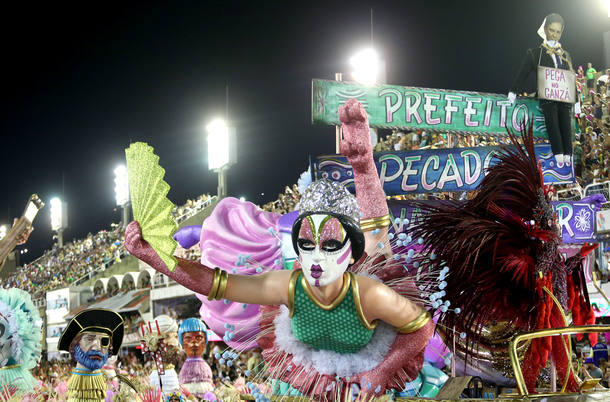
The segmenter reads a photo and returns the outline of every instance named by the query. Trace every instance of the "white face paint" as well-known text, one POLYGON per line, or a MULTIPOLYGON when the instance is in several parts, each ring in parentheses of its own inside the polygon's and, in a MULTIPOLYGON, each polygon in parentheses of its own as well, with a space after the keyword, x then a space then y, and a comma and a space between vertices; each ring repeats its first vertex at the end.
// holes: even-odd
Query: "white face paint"
POLYGON ((6 366, 12 354, 12 348, 11 350, 12 342, 11 335, 9 329, 9 324, 4 316, 0 315, 0 367, 6 366))
POLYGON ((303 219, 298 238, 299 260, 306 280, 313 286, 326 286, 341 278, 351 260, 351 241, 346 238, 346 232, 338 219, 328 215, 315 214, 303 219))

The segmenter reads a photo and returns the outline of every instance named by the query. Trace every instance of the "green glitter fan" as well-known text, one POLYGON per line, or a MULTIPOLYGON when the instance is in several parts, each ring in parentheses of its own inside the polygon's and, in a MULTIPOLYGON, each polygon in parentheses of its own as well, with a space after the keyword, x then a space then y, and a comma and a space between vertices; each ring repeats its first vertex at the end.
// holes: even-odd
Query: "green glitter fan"
POLYGON ((165 171, 158 163, 160 158, 153 153, 153 148, 144 142, 135 142, 126 150, 126 157, 128 173, 130 194, 134 218, 140 225, 143 238, 149 243, 169 269, 172 272, 177 264, 177 260, 173 255, 178 243, 172 237, 178 228, 171 215, 174 205, 166 196, 171 187, 163 180, 165 171))

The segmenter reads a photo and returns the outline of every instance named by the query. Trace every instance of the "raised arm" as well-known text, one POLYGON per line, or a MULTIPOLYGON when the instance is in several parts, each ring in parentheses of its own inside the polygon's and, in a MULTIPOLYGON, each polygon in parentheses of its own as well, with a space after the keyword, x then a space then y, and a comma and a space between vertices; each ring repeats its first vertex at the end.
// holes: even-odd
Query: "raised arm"
POLYGON ((366 248, 367 254, 371 255, 379 253, 378 242, 386 243, 385 254, 391 254, 387 239, 387 231, 390 221, 386 199, 373 158, 372 147, 370 141, 370 131, 367 114, 363 106, 354 99, 349 99, 338 111, 343 130, 343 137, 340 143, 340 152, 347 157, 353 169, 356 195, 361 213, 361 227, 365 234, 366 248))
POLYGON ((170 271, 154 250, 142 237, 139 224, 134 221, 129 224, 125 233, 125 247, 132 254, 159 272, 166 275, 185 287, 197 293, 208 296, 209 300, 229 299, 236 302, 252 304, 275 305, 283 304, 288 305, 288 284, 291 271, 274 271, 259 275, 250 276, 232 275, 217 268, 213 269, 195 261, 178 258, 178 264, 174 271, 170 271))

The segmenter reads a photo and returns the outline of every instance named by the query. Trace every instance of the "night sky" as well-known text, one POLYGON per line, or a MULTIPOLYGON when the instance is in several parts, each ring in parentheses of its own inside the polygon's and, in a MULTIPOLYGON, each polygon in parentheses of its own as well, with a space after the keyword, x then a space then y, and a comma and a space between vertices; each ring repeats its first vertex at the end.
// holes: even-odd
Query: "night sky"
MULTIPOLYGON (((0 203, 0 224, 20 215, 30 194, 37 192, 46 203, 55 195, 68 201, 70 226, 65 232, 64 241, 82 237, 121 220, 115 205, 113 168, 124 160, 124 149, 133 141, 146 141, 155 148, 171 188, 169 198, 178 205, 204 192, 216 193, 217 175, 208 170, 204 124, 225 113, 225 85, 230 85, 229 120, 237 129, 239 161, 228 173, 228 195, 245 197, 259 204, 274 200, 286 185, 292 185, 307 167, 308 156, 334 152, 334 129, 330 126, 311 126, 311 78, 332 79, 337 71, 349 79, 348 59, 356 50, 370 45, 370 7, 374 9, 374 46, 387 63, 387 83, 402 85, 506 93, 527 48, 540 43, 536 31, 546 14, 558 11, 567 22, 561 43, 571 54, 575 66, 591 61, 598 70, 603 66, 602 32, 610 30, 610 20, 601 0, 530 0, 356 2, 203 2, 111 2, 62 4, 58 2, 4 6, 1 30, 3 60, 0 117, 1 136, 0 159, 4 178, 0 203)), ((38 216, 25 260, 34 259, 53 244, 48 205, 38 216)))

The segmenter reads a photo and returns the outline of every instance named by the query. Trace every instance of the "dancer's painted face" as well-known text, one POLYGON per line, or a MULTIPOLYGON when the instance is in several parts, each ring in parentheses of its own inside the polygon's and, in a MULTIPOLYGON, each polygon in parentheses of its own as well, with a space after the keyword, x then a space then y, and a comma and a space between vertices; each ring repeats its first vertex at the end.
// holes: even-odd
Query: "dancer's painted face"
POLYGON ((0 314, 0 367, 6 366, 12 354, 12 336, 9 330, 9 325, 8 321, 4 316, 0 314))
POLYGON ((303 219, 299 233, 298 240, 299 258, 305 278, 312 286, 325 286, 335 281, 341 277, 347 268, 351 260, 351 242, 347 237, 345 230, 338 219, 330 215, 314 214, 303 219))

